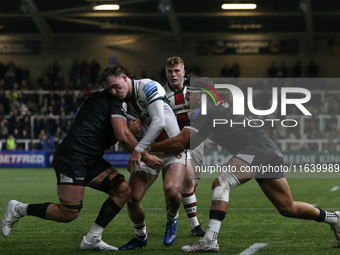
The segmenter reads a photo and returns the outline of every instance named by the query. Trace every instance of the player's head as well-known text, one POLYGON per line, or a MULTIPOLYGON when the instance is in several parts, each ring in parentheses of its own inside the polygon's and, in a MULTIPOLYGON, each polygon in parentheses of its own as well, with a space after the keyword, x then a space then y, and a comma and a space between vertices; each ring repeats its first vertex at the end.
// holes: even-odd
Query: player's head
POLYGON ((184 82, 184 84, 187 88, 187 92, 185 96, 185 100, 189 101, 190 107, 191 109, 195 109, 199 107, 201 103, 203 93, 211 93, 210 89, 202 84, 206 84, 210 86, 214 86, 213 82, 207 77, 199 77, 194 74, 190 74, 184 82))
POLYGON ((176 89, 180 89, 182 88, 185 74, 184 66, 184 62, 180 57, 176 56, 172 57, 170 57, 166 60, 165 65, 166 76, 169 84, 172 88, 176 89))
POLYGON ((106 90, 107 90, 113 95, 117 98, 121 100, 125 98, 130 96, 132 89, 130 82, 130 80, 127 76, 123 68, 115 65, 116 66, 110 66, 106 67, 104 71, 99 75, 98 80, 97 78, 98 83, 103 84, 106 90))

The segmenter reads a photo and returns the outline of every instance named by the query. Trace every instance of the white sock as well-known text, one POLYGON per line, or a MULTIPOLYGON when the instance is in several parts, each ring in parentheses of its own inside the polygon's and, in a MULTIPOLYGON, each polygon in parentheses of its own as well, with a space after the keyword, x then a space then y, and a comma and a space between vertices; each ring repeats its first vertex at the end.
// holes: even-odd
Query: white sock
POLYGON ((100 241, 102 233, 104 230, 104 228, 95 223, 94 223, 91 228, 86 237, 85 237, 88 242, 98 241, 98 236, 100 241))
POLYGON ((141 222, 143 223, 134 224, 135 234, 137 238, 144 240, 146 237, 147 236, 146 227, 145 221, 141 222))
POLYGON ((330 225, 338 223, 339 218, 338 218, 337 214, 333 213, 335 212, 330 212, 324 211, 326 212, 326 216, 324 220, 324 222, 330 224, 330 225))
POLYGON ((27 215, 27 210, 28 204, 19 204, 15 206, 15 210, 21 217, 22 215, 22 217, 27 215))
POLYGON ((196 212, 197 212, 197 205, 196 207, 197 202, 196 197, 194 192, 193 192, 189 194, 182 194, 182 203, 183 205, 190 222, 191 226, 191 229, 193 229, 197 226, 199 225, 196 212))
POLYGON ((222 222, 216 219, 210 219, 208 225, 206 232, 203 238, 203 241, 208 244, 209 244, 216 241, 221 225, 222 222))
POLYGON ((170 222, 174 222, 176 219, 177 221, 177 219, 179 215, 179 211, 178 210, 174 216, 170 214, 169 210, 167 213, 167 221, 170 222))

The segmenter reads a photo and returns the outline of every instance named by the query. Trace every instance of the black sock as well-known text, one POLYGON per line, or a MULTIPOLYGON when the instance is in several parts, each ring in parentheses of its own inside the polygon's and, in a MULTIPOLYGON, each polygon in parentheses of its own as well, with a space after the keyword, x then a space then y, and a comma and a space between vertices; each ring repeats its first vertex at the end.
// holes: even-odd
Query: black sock
POLYGON ((41 204, 29 204, 27 208, 27 215, 35 216, 44 219, 46 219, 46 212, 47 208, 51 203, 45 203, 41 204))
POLYGON ((98 225, 104 228, 108 225, 113 218, 118 214, 121 209, 113 200, 109 197, 103 204, 102 206, 95 222, 98 225))
POLYGON ((322 209, 318 208, 320 212, 319 216, 315 221, 319 222, 323 222, 325 220, 326 216, 326 212, 322 209))

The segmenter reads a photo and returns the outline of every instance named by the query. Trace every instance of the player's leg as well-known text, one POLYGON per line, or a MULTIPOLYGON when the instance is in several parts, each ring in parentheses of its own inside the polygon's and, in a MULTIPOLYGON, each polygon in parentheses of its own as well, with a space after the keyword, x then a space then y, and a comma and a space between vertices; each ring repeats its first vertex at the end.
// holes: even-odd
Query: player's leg
POLYGON ((169 245, 175 241, 177 233, 177 223, 178 213, 182 198, 180 191, 184 179, 185 171, 185 161, 183 162, 173 162, 163 168, 163 188, 165 196, 166 203, 167 209, 167 221, 164 234, 163 239, 164 244, 169 245))
POLYGON ((303 219, 314 220, 318 222, 323 222, 328 223, 331 227, 336 237, 338 246, 340 247, 340 230, 339 211, 334 213, 325 211, 325 210, 316 208, 309 204, 304 202, 294 201, 291 195, 290 189, 287 181, 284 177, 279 179, 265 179, 259 184, 264 193, 277 209, 281 215, 287 217, 303 219))
MULTIPOLYGON (((145 212, 143 207, 141 201, 146 192, 150 186, 156 179, 157 175, 152 171, 154 174, 150 174, 144 171, 134 171, 131 175, 129 181, 129 185, 131 188, 131 194, 129 198, 127 203, 128 211, 130 218, 133 223, 135 232, 135 237, 120 247, 118 248, 121 250, 130 250, 134 249, 138 247, 143 247, 147 245, 148 241, 146 226, 145 221, 145 212)), ((142 168, 149 169, 142 165, 142 168)))
POLYGON ((85 181, 79 181, 71 176, 72 177, 67 177, 59 171, 59 168, 55 168, 58 182, 58 186, 57 190, 60 201, 59 205, 51 202, 35 204, 26 204, 13 200, 9 201, 7 207, 5 214, 1 222, 1 232, 4 237, 8 236, 13 226, 20 218, 28 215, 31 216, 35 216, 47 220, 51 220, 59 222, 70 222, 77 218, 82 207, 82 200, 83 200, 85 181))
MULTIPOLYGON (((102 205, 98 215, 95 221, 87 235, 82 240, 80 248, 83 250, 118 250, 118 248, 108 245, 100 239, 105 228, 120 211, 127 201, 129 197, 130 193, 130 188, 128 184, 124 179, 124 176, 122 175, 111 166, 103 172, 92 180, 88 185, 92 188, 107 193, 109 196, 102 205)), ((95 171, 101 171, 107 162, 103 161, 101 165, 98 161, 97 163, 95 171)), ((91 175, 94 174, 92 170, 91 175)))
POLYGON ((187 153, 187 158, 185 172, 185 177, 183 183, 181 192, 182 198, 182 203, 190 222, 191 228, 191 235, 194 236, 204 236, 205 232, 201 227, 198 221, 197 214, 197 201, 195 193, 195 188, 194 171, 192 163, 193 162, 192 157, 193 152, 191 151, 187 153))
POLYGON ((229 200, 229 194, 233 189, 242 184, 248 181, 253 178, 254 174, 240 171, 241 167, 245 167, 249 166, 248 164, 238 158, 232 157, 226 165, 227 169, 233 169, 233 172, 222 172, 217 179, 214 180, 212 187, 212 201, 209 216, 209 221, 206 233, 205 233, 204 237, 195 244, 182 247, 182 251, 188 252, 205 251, 218 251, 219 247, 217 243, 217 239, 218 235, 222 222, 225 217, 228 208, 229 200))

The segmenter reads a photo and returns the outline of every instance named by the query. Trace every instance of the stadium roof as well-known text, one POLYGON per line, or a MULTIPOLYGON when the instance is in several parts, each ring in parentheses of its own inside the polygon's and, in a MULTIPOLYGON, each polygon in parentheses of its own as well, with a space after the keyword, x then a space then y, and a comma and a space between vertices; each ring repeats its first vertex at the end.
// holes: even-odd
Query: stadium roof
POLYGON ((184 37, 196 36, 201 37, 259 34, 305 36, 312 40, 317 36, 338 36, 340 32, 340 1, 328 0, 245 0, 118 0, 114 1, 106 0, 97 1, 89 0, 0 0, 0 36, 9 35, 29 36, 38 35, 47 38, 54 38, 59 36, 84 35, 145 35, 174 37, 179 44, 184 37), (255 3, 258 7, 254 10, 222 10, 221 5, 225 3, 255 3), (116 11, 96 11, 91 8, 98 4, 120 4, 120 9, 116 11))

